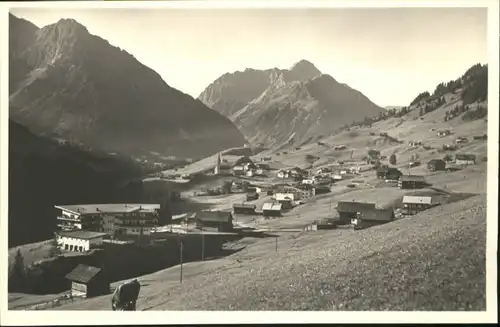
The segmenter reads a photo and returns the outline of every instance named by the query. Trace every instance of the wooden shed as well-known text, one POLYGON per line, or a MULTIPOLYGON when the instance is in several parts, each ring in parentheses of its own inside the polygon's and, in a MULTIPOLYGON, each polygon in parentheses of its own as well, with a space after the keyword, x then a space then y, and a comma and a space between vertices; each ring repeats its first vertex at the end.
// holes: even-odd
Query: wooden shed
POLYGON ((398 180, 401 175, 403 174, 399 169, 392 167, 379 167, 377 170, 377 178, 391 180, 398 180))
POLYGON ((340 201, 337 205, 336 209, 339 214, 340 220, 339 218, 338 224, 351 224, 351 219, 356 218, 359 212, 366 210, 375 210, 375 203, 369 203, 350 201, 340 201))
POLYGON ((92 297, 110 293, 110 282, 103 272, 101 268, 99 268, 82 264, 79 264, 76 268, 66 275, 66 277, 71 283, 71 295, 75 297, 92 297))
POLYGON ((476 163, 476 155, 470 154, 456 154, 455 157, 455 163, 458 165, 475 165, 476 163))
POLYGON ((282 206, 282 204, 280 203, 264 203, 262 208, 262 212, 265 217, 274 216, 281 216, 282 206))
POLYGON ((404 196, 402 202, 403 205, 402 214, 407 215, 413 215, 437 205, 439 205, 432 196, 404 196))
POLYGON ((398 187, 402 189, 417 189, 424 188, 428 185, 425 180, 426 179, 422 176, 414 175, 401 175, 398 182, 398 187))
POLYGON ((446 163, 444 160, 440 159, 431 159, 427 164, 427 166, 428 170, 433 171, 444 171, 446 168, 446 163))
POLYGON ((219 232, 233 232, 233 217, 231 212, 221 211, 201 211, 196 214, 195 220, 198 228, 209 227, 217 228, 219 232))
POLYGON ((367 228, 373 226, 387 223, 394 220, 395 216, 393 209, 368 209, 370 210, 365 210, 358 212, 357 217, 352 219, 351 222, 355 230, 367 228))
POLYGON ((254 215, 256 214, 255 209, 256 211, 256 206, 253 204, 247 204, 241 203, 243 204, 233 204, 233 210, 234 214, 239 214, 254 215))

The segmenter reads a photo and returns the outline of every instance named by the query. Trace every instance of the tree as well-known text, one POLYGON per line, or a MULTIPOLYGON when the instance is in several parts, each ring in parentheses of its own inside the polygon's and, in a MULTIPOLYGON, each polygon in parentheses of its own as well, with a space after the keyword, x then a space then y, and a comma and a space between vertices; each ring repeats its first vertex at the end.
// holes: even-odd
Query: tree
POLYGON ((19 248, 17 250, 12 264, 9 268, 8 285, 9 283, 9 291, 22 291, 23 286, 25 285, 26 275, 26 268, 24 263, 24 259, 19 248))
POLYGON ((396 165, 396 156, 397 155, 393 154, 390 156, 390 160, 389 161, 391 165, 396 165))
POLYGON ((380 151, 374 150, 375 149, 370 149, 368 152, 368 157, 375 159, 379 158, 380 154, 380 151))
POLYGON ((231 181, 225 181, 222 187, 222 193, 225 194, 229 194, 231 193, 231 189, 232 183, 231 181))
POLYGON ((49 251, 50 257, 55 257, 61 254, 61 250, 57 241, 56 235, 51 241, 50 246, 51 244, 50 253, 49 251))
POLYGON ((451 155, 450 154, 446 154, 443 158, 443 161, 448 162, 452 161, 453 159, 451 155))

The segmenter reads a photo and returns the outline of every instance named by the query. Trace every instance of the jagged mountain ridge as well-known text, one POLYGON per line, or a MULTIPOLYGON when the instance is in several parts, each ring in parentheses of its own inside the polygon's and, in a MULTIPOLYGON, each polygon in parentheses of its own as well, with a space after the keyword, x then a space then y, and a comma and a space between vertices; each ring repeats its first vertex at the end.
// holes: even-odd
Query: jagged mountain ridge
POLYGON ((351 88, 347 85, 339 82, 329 75, 323 74, 311 63, 305 60, 301 60, 290 69, 281 71, 276 69, 261 71, 252 70, 252 74, 261 74, 258 76, 268 76, 267 80, 263 77, 268 83, 259 83, 251 78, 245 79, 244 75, 250 70, 230 75, 225 74, 205 90, 199 98, 211 108, 229 116, 251 144, 261 144, 271 147, 280 147, 284 145, 297 145, 316 137, 330 134, 343 125, 368 117, 378 116, 385 110, 372 102, 360 92, 351 88), (244 97, 239 97, 239 93, 233 90, 244 90, 247 84, 255 87, 251 92, 244 93, 244 97), (230 104, 230 106, 221 106, 221 104, 230 104), (247 100, 247 105, 241 105, 247 100))
POLYGON ((321 73, 313 64, 305 60, 301 60, 290 69, 283 69, 273 68, 265 70, 259 70, 248 68, 243 71, 239 71, 232 73, 226 73, 217 79, 200 94, 198 98, 209 107, 228 117, 229 117, 244 107, 250 102, 258 97, 269 87, 274 84, 282 76, 285 82, 300 81, 319 76, 321 73))
POLYGON ((243 146, 245 139, 230 120, 207 107, 201 102, 167 85, 156 72, 142 64, 126 51, 110 45, 108 41, 89 33, 85 27, 72 19, 61 19, 57 23, 40 28, 10 14, 9 61, 10 117, 39 134, 51 134, 88 144, 100 149, 117 150, 124 153, 135 154, 154 151, 167 156, 187 157, 208 155, 230 147, 243 146))

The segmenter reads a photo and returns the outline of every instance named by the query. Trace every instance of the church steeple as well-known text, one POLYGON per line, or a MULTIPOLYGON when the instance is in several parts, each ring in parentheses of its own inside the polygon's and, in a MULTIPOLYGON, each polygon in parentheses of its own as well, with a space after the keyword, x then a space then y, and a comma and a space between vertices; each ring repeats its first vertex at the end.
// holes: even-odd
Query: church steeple
POLYGON ((218 154, 216 165, 214 170, 214 174, 217 175, 220 173, 221 158, 220 151, 218 154))

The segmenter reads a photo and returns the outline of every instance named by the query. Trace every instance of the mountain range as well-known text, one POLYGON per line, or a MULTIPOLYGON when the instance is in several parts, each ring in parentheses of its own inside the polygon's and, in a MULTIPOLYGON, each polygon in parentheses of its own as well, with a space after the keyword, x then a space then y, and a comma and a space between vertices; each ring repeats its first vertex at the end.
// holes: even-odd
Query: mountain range
POLYGON ((344 84, 337 81, 330 75, 324 74, 310 62, 306 60, 301 60, 288 69, 282 69, 274 68, 266 70, 247 69, 241 72, 227 73, 218 78, 203 91, 198 98, 208 106, 230 118, 250 143, 254 145, 258 144, 270 147, 288 146, 297 145, 333 133, 344 125, 366 118, 380 115, 386 110, 378 106, 360 92, 344 84))
POLYGON ((230 147, 242 146, 246 140, 229 119, 205 106, 202 102, 171 87, 154 71, 144 65, 124 50, 113 46, 100 37, 90 34, 84 26, 72 19, 61 19, 56 23, 40 28, 29 22, 9 14, 9 111, 11 119, 30 128, 35 134, 54 136, 76 142, 80 142, 95 148, 134 155, 156 152, 164 156, 193 157, 205 156, 230 147))

